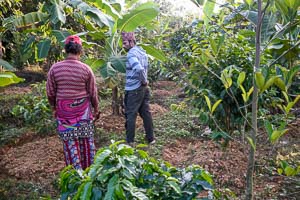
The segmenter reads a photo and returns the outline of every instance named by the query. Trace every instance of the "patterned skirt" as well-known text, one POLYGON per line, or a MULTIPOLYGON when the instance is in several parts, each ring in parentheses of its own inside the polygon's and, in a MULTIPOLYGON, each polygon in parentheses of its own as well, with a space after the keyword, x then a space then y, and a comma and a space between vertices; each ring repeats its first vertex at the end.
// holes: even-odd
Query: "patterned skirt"
POLYGON ((86 98, 79 99, 72 100, 68 99, 62 100, 57 100, 56 112, 57 126, 57 130, 59 135, 63 142, 64 153, 66 165, 73 165, 75 169, 84 169, 90 166, 93 162, 96 149, 95 150, 94 137, 94 127, 93 118, 90 101, 86 98))

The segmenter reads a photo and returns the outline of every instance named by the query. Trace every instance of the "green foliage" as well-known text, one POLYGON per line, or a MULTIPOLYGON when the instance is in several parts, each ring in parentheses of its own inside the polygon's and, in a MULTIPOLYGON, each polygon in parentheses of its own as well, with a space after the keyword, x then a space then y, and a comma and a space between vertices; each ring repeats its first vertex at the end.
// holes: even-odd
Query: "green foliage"
POLYGON ((136 150, 120 142, 116 142, 107 147, 101 149, 96 153, 94 164, 92 165, 82 173, 74 169, 70 166, 65 168, 61 173, 60 178, 61 199, 67 199, 69 196, 73 199, 126 199, 137 199, 141 200, 154 199, 194 199, 202 190, 212 190, 212 178, 207 172, 200 167, 195 165, 182 169, 175 168, 168 163, 156 160, 148 156, 147 152, 140 150, 145 145, 138 145, 136 150))
POLYGON ((0 199, 7 199, 22 200, 26 199, 35 200, 49 200, 51 199, 49 195, 45 193, 45 188, 44 188, 39 184, 38 184, 31 182, 18 180, 11 178, 1 178, 0 181, 0 195, 1 195, 0 199))
POLYGON ((0 147, 5 145, 8 144, 13 144, 16 140, 18 138, 24 133, 26 129, 24 128, 17 128, 3 127, 4 130, 3 131, 1 126, 0 131, 0 147))
POLYGON ((19 83, 20 82, 25 80, 23 79, 18 77, 12 72, 4 71, 0 71, 0 87, 2 87, 17 83, 19 83))
POLYGON ((12 113, 16 117, 20 118, 24 120, 25 124, 30 125, 36 128, 38 132, 43 133, 47 133, 51 131, 55 130, 54 125, 54 123, 52 119, 52 112, 48 103, 48 100, 46 95, 45 82, 44 83, 36 84, 32 86, 32 91, 30 94, 26 94, 13 109, 12 113))
POLYGON ((292 152, 292 151, 285 155, 278 154, 276 158, 276 162, 278 167, 277 170, 277 171, 279 174, 283 174, 287 176, 296 176, 300 174, 300 167, 299 158, 298 160, 300 153, 299 155, 299 152, 292 152))
MULTIPOLYGON (((252 69, 254 54, 254 48, 250 41, 239 34, 231 33, 230 37, 225 36, 222 30, 217 26, 211 26, 207 31, 200 22, 197 26, 182 30, 182 32, 177 33, 171 42, 171 46, 177 54, 178 57, 181 57, 184 65, 190 65, 183 70, 187 72, 185 78, 186 92, 191 98, 192 104, 202 112, 208 111, 214 114, 216 121, 225 132, 229 132, 239 128, 240 124, 244 121, 242 114, 246 114, 245 110, 241 110, 239 107, 249 100, 252 92, 251 86, 252 80, 252 69), (240 74, 244 74, 243 81, 240 74), (211 102, 217 102, 212 106, 211 102)), ((214 128, 215 126, 213 121, 211 121, 210 127, 214 128)))

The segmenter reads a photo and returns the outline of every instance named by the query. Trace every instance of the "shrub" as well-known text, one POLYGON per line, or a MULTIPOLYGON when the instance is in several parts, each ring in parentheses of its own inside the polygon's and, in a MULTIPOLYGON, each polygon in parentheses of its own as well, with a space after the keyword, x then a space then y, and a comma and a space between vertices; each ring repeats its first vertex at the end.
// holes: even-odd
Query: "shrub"
POLYGON ((148 157, 148 153, 138 148, 146 146, 140 145, 135 149, 121 142, 116 142, 107 147, 101 149, 96 153, 94 164, 81 173, 70 166, 67 167, 61 172, 60 179, 61 199, 67 199, 70 197, 75 200, 78 199, 131 199, 169 199, 180 199, 184 200, 196 198, 201 191, 208 190, 212 190, 212 178, 207 172, 196 165, 181 169, 172 166, 167 162, 155 160, 154 158, 148 157))
POLYGON ((13 110, 12 112, 15 117, 22 118, 24 121, 26 125, 34 126, 35 129, 39 132, 47 133, 50 130, 55 130, 54 125, 55 125, 52 119, 52 113, 47 99, 45 86, 45 82, 37 84, 33 85, 32 93, 26 94, 18 103, 18 105, 14 106, 13 110))

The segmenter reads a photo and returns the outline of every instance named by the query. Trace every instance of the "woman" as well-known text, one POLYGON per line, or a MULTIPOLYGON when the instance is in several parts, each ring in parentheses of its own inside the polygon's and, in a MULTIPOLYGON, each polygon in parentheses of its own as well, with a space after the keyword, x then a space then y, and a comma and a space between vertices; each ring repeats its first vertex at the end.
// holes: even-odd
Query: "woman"
POLYGON ((80 38, 74 34, 66 38, 65 43, 65 50, 67 54, 66 59, 55 64, 49 69, 46 87, 47 91, 48 100, 52 108, 54 117, 57 119, 57 128, 59 135, 63 142, 64 153, 66 165, 73 165, 75 169, 85 169, 93 163, 95 153, 94 136, 94 127, 93 120, 97 120, 99 117, 97 88, 96 87, 95 77, 89 66, 79 61, 82 50, 82 43, 80 38))

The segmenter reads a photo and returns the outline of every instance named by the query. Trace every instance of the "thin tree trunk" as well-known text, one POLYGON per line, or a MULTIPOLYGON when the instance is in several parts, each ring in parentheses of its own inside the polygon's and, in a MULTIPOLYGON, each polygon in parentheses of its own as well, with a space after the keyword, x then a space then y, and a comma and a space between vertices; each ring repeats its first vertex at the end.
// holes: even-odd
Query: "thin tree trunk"
POLYGON ((118 92, 118 88, 116 85, 112 90, 112 107, 113 115, 120 115, 120 111, 119 107, 120 107, 119 103, 118 92))
POLYGON ((0 59, 2 59, 3 55, 3 50, 2 41, 0 39, 0 59))
POLYGON ((258 7, 258 13, 256 31, 256 53, 254 71, 253 69, 254 74, 253 83, 254 89, 253 93, 252 106, 252 129, 250 133, 250 137, 254 145, 254 146, 250 145, 250 151, 248 161, 247 171, 246 182, 246 200, 252 200, 253 198, 253 178, 255 163, 255 150, 256 144, 257 126, 257 122, 258 100, 258 89, 255 82, 255 72, 259 71, 260 63, 260 54, 261 32, 261 24, 263 15, 262 12, 262 2, 263 1, 259 0, 257 1, 258 7))

